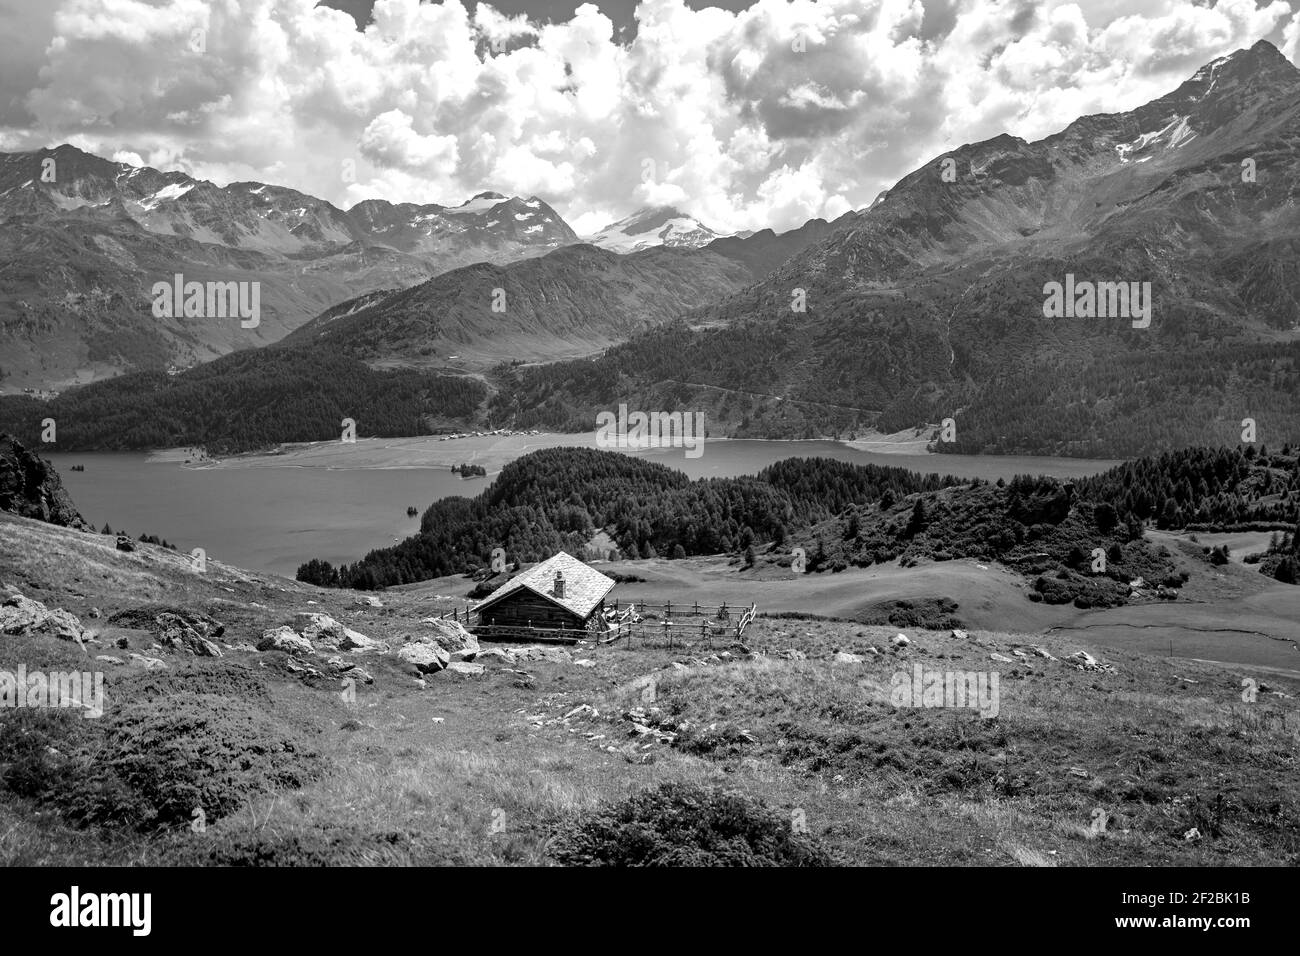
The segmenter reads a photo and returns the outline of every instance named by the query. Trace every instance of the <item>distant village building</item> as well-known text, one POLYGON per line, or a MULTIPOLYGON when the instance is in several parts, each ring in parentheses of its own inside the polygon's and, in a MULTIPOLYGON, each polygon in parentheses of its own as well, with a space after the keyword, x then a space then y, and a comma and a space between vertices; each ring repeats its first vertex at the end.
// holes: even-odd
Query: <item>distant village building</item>
POLYGON ((585 629, 602 619, 605 598, 616 584, 614 580, 566 553, 560 552, 550 558, 517 575, 494 591, 475 609, 481 625, 537 628, 542 629, 585 629))

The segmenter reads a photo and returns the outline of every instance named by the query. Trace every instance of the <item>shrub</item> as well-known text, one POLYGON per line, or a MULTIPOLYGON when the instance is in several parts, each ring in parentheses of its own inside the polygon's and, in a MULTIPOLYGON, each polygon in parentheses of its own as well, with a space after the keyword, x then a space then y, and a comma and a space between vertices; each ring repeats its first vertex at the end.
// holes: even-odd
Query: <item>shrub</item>
POLYGON ((409 862, 409 836, 398 832, 369 832, 354 826, 336 825, 320 825, 292 831, 249 829, 220 832, 219 839, 182 862, 227 867, 310 867, 384 865, 399 865, 409 862))
POLYGON ((0 782, 10 791, 20 796, 41 797, 60 781, 60 772, 68 761, 64 754, 75 752, 96 736, 95 722, 86 720, 77 713, 62 709, 19 709, 4 714, 0 722, 0 782))
MULTIPOLYGON (((106 748, 96 765, 99 775, 119 778, 143 805, 142 822, 162 826, 189 821, 195 808, 201 808, 210 822, 236 811, 253 796, 276 789, 297 789, 320 776, 325 766, 322 758, 285 731, 278 722, 243 701, 206 694, 179 692, 164 698, 120 706, 108 720, 106 748)), ((70 804, 71 815, 94 822, 95 814, 85 814, 75 797, 70 804)))
POLYGON ((765 804, 733 791, 670 782, 585 815, 557 832, 548 852, 563 865, 596 866, 826 866, 838 863, 831 851, 811 835, 793 832, 787 821, 765 804))
POLYGON ((202 694, 233 698, 266 707, 271 706, 272 700, 267 682, 262 674, 243 664, 231 663, 209 664, 194 661, 174 665, 166 670, 149 670, 117 676, 112 674, 107 692, 117 702, 163 699, 178 694, 202 694))
POLYGON ((703 757, 723 758, 740 756, 752 741, 742 729, 731 723, 726 723, 719 727, 689 727, 681 731, 673 746, 684 752, 703 757))
MULTIPOLYGON (((209 822, 231 814, 255 796, 274 790, 300 787, 322 775, 326 762, 274 719, 244 700, 163 688, 142 682, 156 697, 118 705, 101 720, 85 721, 67 712, 21 712, 6 720, 0 740, 0 762, 8 765, 2 781, 12 792, 35 798, 57 809, 73 824, 150 829, 190 822, 194 809, 201 808, 209 822)), ((195 678, 181 674, 181 682, 195 678)), ((225 669, 237 676, 239 668, 225 669)))
POLYGON ((930 630, 942 630, 964 626, 956 614, 959 605, 949 597, 939 597, 879 602, 860 611, 855 618, 858 622, 871 625, 888 625, 900 628, 914 628, 930 630))

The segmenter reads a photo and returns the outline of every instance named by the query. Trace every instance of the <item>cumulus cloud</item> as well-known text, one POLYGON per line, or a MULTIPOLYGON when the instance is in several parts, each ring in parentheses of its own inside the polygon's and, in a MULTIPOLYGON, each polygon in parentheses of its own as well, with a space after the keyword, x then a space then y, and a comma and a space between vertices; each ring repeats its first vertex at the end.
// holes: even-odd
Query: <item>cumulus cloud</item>
POLYGON ((460 1, 379 0, 364 31, 347 14, 306 0, 11 0, 0 13, 0 146, 27 148, 67 141, 106 156, 122 156, 216 180, 259 179, 288 185, 347 206, 363 198, 454 203, 483 190, 542 196, 581 230, 592 230, 645 204, 674 204, 718 229, 793 228, 808 219, 863 207, 898 178, 945 150, 1007 131, 1031 140, 1054 132, 1079 115, 1131 108, 1169 91, 1205 62, 1266 37, 1294 60, 1300 52, 1300 0, 1075 0, 758 0, 746 10, 692 9, 682 0, 640 0, 635 38, 629 42, 593 3, 582 4, 568 21, 541 23, 460 1))

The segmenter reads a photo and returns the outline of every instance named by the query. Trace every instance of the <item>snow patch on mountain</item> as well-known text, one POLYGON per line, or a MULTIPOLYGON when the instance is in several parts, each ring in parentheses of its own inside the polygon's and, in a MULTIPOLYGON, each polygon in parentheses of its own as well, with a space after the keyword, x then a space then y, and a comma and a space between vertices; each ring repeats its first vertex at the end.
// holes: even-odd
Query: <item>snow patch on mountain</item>
POLYGON ((445 209, 444 213, 448 215, 457 215, 478 214, 488 211, 508 198, 498 193, 487 192, 477 195, 460 206, 445 209))
POLYGON ((661 245, 682 248, 699 248, 726 234, 717 233, 694 218, 671 207, 652 207, 639 210, 628 217, 611 224, 583 241, 621 254, 625 254, 661 245))
POLYGON ((1118 144, 1114 147, 1121 163, 1131 162, 1135 155, 1162 143, 1167 148, 1180 148, 1197 135, 1191 129, 1189 123, 1190 116, 1177 116, 1160 130, 1141 134, 1132 142, 1118 144))
POLYGON ((177 183, 169 185, 151 195, 140 200, 139 205, 145 209, 153 209, 165 202, 172 201, 181 197, 193 189, 195 184, 191 183, 177 183))

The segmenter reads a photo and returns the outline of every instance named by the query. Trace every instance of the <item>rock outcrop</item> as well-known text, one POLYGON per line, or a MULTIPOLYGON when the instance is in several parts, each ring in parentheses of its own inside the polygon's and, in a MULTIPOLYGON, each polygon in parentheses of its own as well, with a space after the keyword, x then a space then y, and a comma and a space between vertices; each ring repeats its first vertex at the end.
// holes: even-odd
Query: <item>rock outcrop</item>
POLYGON ((0 634, 21 636, 42 635, 80 642, 93 638, 93 634, 85 630, 76 616, 64 610, 47 608, 44 604, 19 594, 9 594, 0 605, 0 634))
POLYGON ((173 650, 188 651, 196 656, 211 657, 222 657, 223 653, 214 641, 226 632, 222 623, 204 613, 156 605, 147 605, 118 612, 110 616, 108 623, 115 626, 148 630, 154 632, 160 644, 173 650))
POLYGON ((92 530, 77 510, 54 467, 42 457, 28 450, 9 434, 0 434, 0 510, 53 524, 87 531, 92 530))

